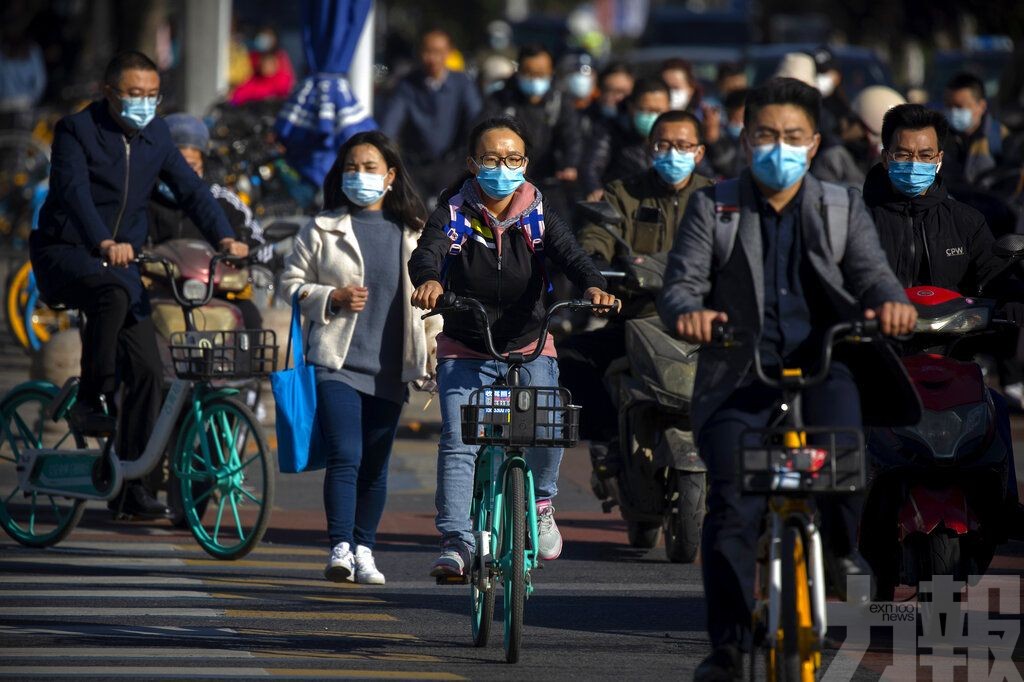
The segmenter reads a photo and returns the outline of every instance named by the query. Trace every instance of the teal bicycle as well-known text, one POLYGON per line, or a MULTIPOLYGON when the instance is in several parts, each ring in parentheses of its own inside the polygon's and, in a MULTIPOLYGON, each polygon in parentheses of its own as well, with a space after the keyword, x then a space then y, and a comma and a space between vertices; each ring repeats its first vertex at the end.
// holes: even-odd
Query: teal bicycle
POLYGON ((486 311, 480 301, 445 293, 434 310, 423 317, 449 312, 470 311, 482 322, 486 347, 493 359, 508 366, 507 374, 493 385, 473 391, 461 409, 461 433, 464 444, 481 446, 476 461, 471 517, 477 550, 470 563, 470 570, 465 576, 437 578, 438 584, 470 584, 473 641, 476 647, 486 646, 493 621, 497 586, 503 586, 504 651, 508 663, 517 663, 521 650, 525 601, 533 594, 532 570, 538 567, 538 533, 533 475, 525 459, 525 447, 573 447, 579 440, 580 407, 571 404, 571 393, 562 387, 521 386, 520 373, 523 366, 537 359, 543 350, 551 315, 564 308, 579 310, 603 310, 611 308, 580 300, 561 301, 549 307, 540 330, 536 348, 531 354, 515 353, 501 354, 495 349, 486 311))
POLYGON ((154 429, 140 458, 132 461, 119 460, 115 446, 116 434, 89 437, 72 427, 68 415, 77 398, 78 378, 73 376, 61 389, 49 382, 31 381, 16 386, 0 400, 0 527, 17 542, 30 547, 49 547, 63 540, 80 521, 87 500, 110 501, 118 495, 126 481, 142 478, 158 466, 173 436, 170 469, 176 479, 186 523, 200 546, 217 559, 237 559, 249 553, 260 541, 267 527, 274 496, 274 465, 271 452, 258 421, 246 405, 235 397, 239 389, 219 384, 224 380, 264 376, 276 369, 277 347, 273 330, 198 331, 192 311, 207 304, 213 296, 217 264, 228 257, 216 254, 210 261, 207 282, 187 280, 179 286, 167 259, 139 256, 136 263, 158 263, 166 270, 175 299, 183 310, 186 331, 170 335, 171 355, 177 379, 171 383, 154 429))

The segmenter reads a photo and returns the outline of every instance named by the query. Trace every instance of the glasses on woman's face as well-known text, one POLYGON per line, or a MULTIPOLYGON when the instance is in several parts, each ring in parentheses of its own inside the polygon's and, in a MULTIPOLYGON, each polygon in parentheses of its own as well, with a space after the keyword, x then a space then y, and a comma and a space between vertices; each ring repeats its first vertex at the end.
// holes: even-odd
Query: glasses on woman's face
POLYGON ((899 150, 889 154, 890 158, 894 161, 899 162, 905 162, 916 161, 924 163, 936 163, 939 157, 939 153, 929 150, 915 153, 903 150, 899 150))
POLYGON ((495 154, 485 154, 475 159, 479 166, 486 169, 494 169, 498 168, 500 164, 504 164, 506 168, 513 170, 517 170, 523 167, 528 158, 520 154, 512 154, 505 156, 499 156, 495 154))

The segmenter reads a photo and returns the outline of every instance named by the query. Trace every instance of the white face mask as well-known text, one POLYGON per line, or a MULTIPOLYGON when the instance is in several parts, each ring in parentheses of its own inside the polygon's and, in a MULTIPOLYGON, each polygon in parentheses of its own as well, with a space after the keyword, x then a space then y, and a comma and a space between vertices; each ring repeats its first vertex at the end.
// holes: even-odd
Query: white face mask
POLYGON ((816 78, 816 85, 822 96, 827 98, 835 91, 835 83, 831 76, 826 73, 824 74, 818 74, 816 78))
POLYGON ((684 110, 689 103, 692 96, 691 91, 683 89, 670 89, 670 108, 673 110, 684 110))

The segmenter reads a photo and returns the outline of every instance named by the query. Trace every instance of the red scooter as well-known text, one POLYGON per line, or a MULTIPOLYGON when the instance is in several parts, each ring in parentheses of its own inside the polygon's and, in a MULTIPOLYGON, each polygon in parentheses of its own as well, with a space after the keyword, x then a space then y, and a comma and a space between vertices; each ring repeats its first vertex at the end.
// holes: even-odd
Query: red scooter
MULTIPOLYGON (((950 575, 959 582, 986 572, 997 545, 1006 540, 1005 516, 1006 490, 1011 445, 1001 431, 995 405, 984 380, 980 366, 971 360, 982 336, 992 334, 1004 321, 997 319, 995 300, 969 297, 939 287, 923 286, 905 290, 920 315, 914 335, 904 346, 903 362, 923 404, 922 420, 915 426, 872 430, 868 441, 874 465, 865 502, 859 549, 870 565, 877 582, 876 599, 891 602, 897 584, 918 586, 936 575, 950 575)), ((1024 254, 1024 243, 1002 251, 1012 261, 1024 254)))

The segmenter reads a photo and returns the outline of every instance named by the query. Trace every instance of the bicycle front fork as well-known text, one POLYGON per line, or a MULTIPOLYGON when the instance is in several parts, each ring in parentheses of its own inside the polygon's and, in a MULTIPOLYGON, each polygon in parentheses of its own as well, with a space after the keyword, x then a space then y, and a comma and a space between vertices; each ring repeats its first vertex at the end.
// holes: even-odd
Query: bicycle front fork
POLYGON ((808 573, 810 580, 810 602, 814 632, 820 645, 822 643, 827 629, 825 581, 822 542, 820 532, 809 513, 787 510, 773 510, 770 515, 770 536, 768 566, 768 604, 766 640, 769 647, 774 647, 781 623, 782 561, 793 561, 795 557, 782 557, 783 531, 787 525, 794 525, 800 528, 803 539, 806 544, 806 558, 808 573))

